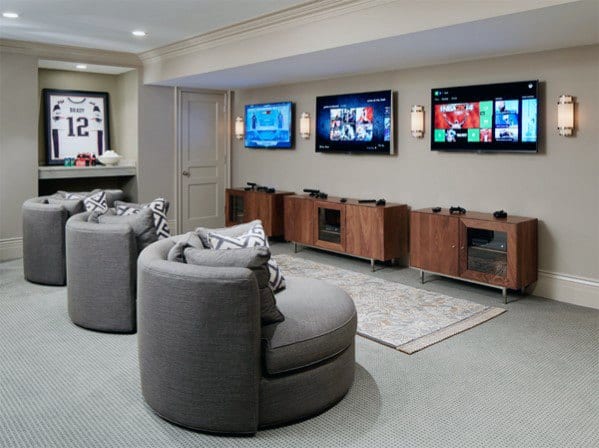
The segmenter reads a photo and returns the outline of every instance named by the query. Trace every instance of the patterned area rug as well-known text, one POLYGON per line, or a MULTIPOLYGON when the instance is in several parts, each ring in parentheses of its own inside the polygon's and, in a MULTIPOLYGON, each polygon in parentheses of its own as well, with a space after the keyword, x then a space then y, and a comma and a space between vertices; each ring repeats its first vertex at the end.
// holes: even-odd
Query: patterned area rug
POLYGON ((505 312, 503 308, 489 307, 466 300, 424 290, 366 275, 287 255, 279 255, 274 257, 279 264, 284 275, 309 277, 324 280, 343 288, 353 299, 358 313, 358 334, 393 348, 407 354, 411 354, 489 320, 505 312))

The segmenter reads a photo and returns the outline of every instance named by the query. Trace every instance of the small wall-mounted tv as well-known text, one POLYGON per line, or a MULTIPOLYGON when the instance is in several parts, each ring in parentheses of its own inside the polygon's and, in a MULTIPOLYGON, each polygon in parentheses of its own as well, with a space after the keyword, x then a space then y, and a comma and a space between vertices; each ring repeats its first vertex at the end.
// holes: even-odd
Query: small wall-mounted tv
POLYGON ((431 122, 431 150, 462 151, 525 152, 536 152, 538 148, 539 122, 538 80, 462 87, 436 88, 431 90, 431 103, 432 107, 431 122))
POLYGON ((316 152, 332 152, 378 154, 393 154, 393 96, 391 90, 381 91, 316 97, 316 152))
POLYGON ((283 148, 288 149, 293 147, 294 128, 293 111, 293 103, 289 102, 245 105, 245 148, 261 148, 276 149, 283 148))

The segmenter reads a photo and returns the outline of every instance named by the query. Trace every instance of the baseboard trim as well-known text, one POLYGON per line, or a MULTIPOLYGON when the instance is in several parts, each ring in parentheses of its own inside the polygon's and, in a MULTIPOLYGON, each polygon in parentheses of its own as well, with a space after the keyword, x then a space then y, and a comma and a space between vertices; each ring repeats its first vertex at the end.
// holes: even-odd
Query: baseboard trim
POLYGON ((17 238, 9 238, 0 240, 0 261, 6 261, 15 259, 22 258, 23 248, 23 240, 21 236, 17 238))
POLYGON ((539 270, 538 280, 533 292, 536 295, 551 299, 576 305, 599 309, 599 280, 566 274, 547 271, 539 270))

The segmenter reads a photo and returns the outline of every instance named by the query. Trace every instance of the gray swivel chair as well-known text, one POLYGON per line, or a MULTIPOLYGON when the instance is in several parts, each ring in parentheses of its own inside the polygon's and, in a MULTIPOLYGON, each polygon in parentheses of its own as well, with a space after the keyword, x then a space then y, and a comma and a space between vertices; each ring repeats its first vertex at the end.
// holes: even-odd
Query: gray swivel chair
MULTIPOLYGON (((66 281, 65 248, 65 225, 68 218, 85 210, 81 200, 73 199, 65 199, 54 195, 39 197, 27 200, 22 207, 23 243, 23 263, 25 279, 32 282, 48 285, 65 285, 66 281)), ((110 207, 115 200, 123 199, 124 194, 122 190, 105 190, 107 194, 107 202, 110 207)))
POLYGON ((337 403, 348 391, 354 379, 355 357, 356 310, 350 297, 341 289, 322 281, 302 278, 286 278, 287 288, 276 295, 278 307, 286 318, 283 322, 261 326, 259 293, 257 279, 250 269, 242 268, 201 266, 167 261, 167 255, 174 242, 172 238, 159 241, 144 249, 138 259, 138 343, 142 393, 149 406, 161 417, 181 426, 213 433, 253 434, 260 428, 282 425, 318 414, 337 403))
POLYGON ((89 212, 77 214, 68 219, 66 226, 66 268, 68 279, 67 290, 68 312, 73 323, 84 328, 100 331, 119 333, 131 333, 136 331, 136 262, 138 253, 135 235, 131 226, 125 222, 119 223, 101 223, 87 222, 89 212))

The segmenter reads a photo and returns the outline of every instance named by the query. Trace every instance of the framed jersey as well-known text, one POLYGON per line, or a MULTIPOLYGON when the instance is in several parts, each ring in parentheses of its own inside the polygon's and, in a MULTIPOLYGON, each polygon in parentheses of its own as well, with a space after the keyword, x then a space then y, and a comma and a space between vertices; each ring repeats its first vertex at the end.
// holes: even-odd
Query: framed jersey
POLYGON ((63 160, 68 157, 76 158, 79 153, 92 153, 98 157, 110 148, 109 111, 109 97, 107 92, 97 92, 43 89, 45 124, 46 161, 48 165, 54 165, 63 164, 63 160))

